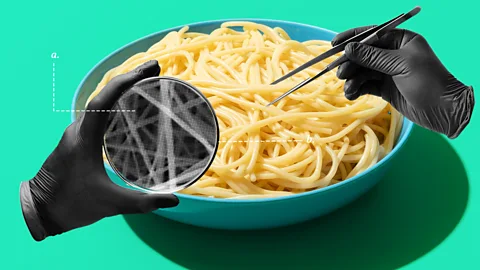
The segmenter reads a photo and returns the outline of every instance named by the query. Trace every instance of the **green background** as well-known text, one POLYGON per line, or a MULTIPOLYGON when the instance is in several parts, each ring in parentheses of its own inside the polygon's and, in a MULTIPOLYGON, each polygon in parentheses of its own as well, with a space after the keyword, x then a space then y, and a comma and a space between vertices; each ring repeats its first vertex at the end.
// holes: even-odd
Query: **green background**
POLYGON ((478 162, 478 132, 480 128, 479 108, 475 111, 470 125, 459 138, 452 140, 417 127, 396 162, 381 183, 363 197, 348 206, 320 219, 287 228, 255 232, 225 232, 197 228, 175 223, 153 215, 119 216, 37 243, 30 236, 21 214, 18 191, 20 182, 32 178, 57 143, 70 120, 70 113, 52 113, 52 65, 51 52, 57 52, 60 58, 56 60, 56 109, 69 109, 74 90, 89 70, 112 51, 134 40, 166 28, 204 20, 231 18, 265 18, 295 21, 339 31, 358 26, 380 23, 417 5, 423 6, 422 12, 407 24, 408 28, 424 35, 447 68, 464 83, 480 88, 478 69, 478 1, 366 1, 348 0, 341 1, 303 0, 181 1, 56 1, 9 1, 2 3, 0 18, 2 27, 2 68, 1 85, 2 98, 1 131, 2 152, 1 159, 2 185, 0 221, 0 269, 245 269, 249 268, 304 269, 479 269, 480 187, 480 166, 478 162))

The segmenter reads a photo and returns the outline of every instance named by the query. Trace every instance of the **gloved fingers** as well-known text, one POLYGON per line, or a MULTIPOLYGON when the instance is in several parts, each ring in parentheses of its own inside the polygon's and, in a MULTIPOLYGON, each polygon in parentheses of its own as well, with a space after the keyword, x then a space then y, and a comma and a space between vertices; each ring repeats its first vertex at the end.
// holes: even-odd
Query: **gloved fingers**
POLYGON ((366 68, 380 72, 388 75, 393 76, 404 73, 406 70, 406 63, 404 59, 401 55, 397 50, 391 50, 383 49, 360 43, 356 42, 352 42, 347 45, 345 49, 345 54, 348 59, 354 63, 366 68))
MULTIPOLYGON (((380 48, 389 49, 398 49, 404 46, 418 34, 414 32, 404 29, 400 29, 396 28, 389 31, 379 40, 372 45, 380 48)), ((372 28, 376 27, 376 25, 370 25, 372 26, 367 26, 350 29, 344 32, 337 34, 331 42, 332 46, 335 46, 363 32, 372 28)))
POLYGON ((352 62, 348 61, 339 66, 336 75, 339 79, 344 80, 349 79, 353 77, 358 73, 364 72, 365 71, 369 69, 367 69, 362 67, 352 62))
POLYGON ((139 81, 143 79, 159 75, 160 69, 157 60, 151 60, 139 66, 133 70, 125 74, 120 75, 113 78, 102 90, 89 104, 87 110, 110 110, 123 93, 139 81))
POLYGON ((368 94, 369 94, 381 97, 380 82, 376 81, 366 81, 366 82, 356 89, 357 90, 347 97, 347 99, 352 100, 352 101, 357 99, 361 96, 368 94))
POLYGON ((346 98, 350 100, 354 100, 363 95, 368 94, 372 94, 377 96, 381 96, 380 90, 381 82, 381 75, 374 71, 370 71, 365 72, 361 73, 346 81, 344 87, 344 93, 346 98))
POLYGON ((161 208, 168 208, 177 206, 179 202, 178 198, 172 194, 149 194, 138 191, 132 190, 118 186, 112 183, 113 184, 110 190, 110 195, 114 200, 117 206, 118 214, 124 214, 147 213, 155 210, 161 208))
POLYGON ((405 29, 401 29, 395 28, 386 33, 381 39, 374 44, 377 47, 385 49, 396 50, 402 48, 417 36, 420 36, 416 33, 405 29))
POLYGON ((96 97, 91 100, 87 107, 87 112, 81 127, 80 126, 82 135, 95 134, 100 138, 102 137, 108 122, 109 116, 108 110, 111 110, 114 105, 124 92, 131 88, 136 83, 146 78, 158 76, 160 72, 160 68, 156 60, 151 60, 139 66, 135 69, 125 74, 114 77, 102 90, 96 97), (104 110, 104 112, 91 112, 97 110, 104 110))
POLYGON ((347 40, 352 37, 357 35, 363 32, 372 28, 376 27, 376 25, 372 25, 370 26, 366 26, 355 28, 350 29, 346 31, 340 33, 335 36, 331 42, 332 46, 335 46, 347 40))

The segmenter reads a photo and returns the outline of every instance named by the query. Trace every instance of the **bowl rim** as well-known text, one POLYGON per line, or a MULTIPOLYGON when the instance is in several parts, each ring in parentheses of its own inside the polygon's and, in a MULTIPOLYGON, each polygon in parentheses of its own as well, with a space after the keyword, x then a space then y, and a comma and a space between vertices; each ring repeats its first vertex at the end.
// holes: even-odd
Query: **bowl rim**
MULTIPOLYGON (((385 164, 398 153, 398 152, 404 145, 410 136, 413 128, 413 123, 404 117, 401 132, 403 134, 396 143, 391 152, 374 165, 361 173, 343 181, 329 186, 301 193, 276 197, 249 199, 236 199, 216 198, 206 197, 184 194, 176 192, 174 194, 181 199, 185 199, 201 201, 211 203, 217 202, 224 203, 241 203, 245 204, 256 203, 261 203, 288 200, 311 196, 343 187, 364 177, 385 164)), ((210 20, 184 24, 159 31, 137 39, 127 44, 112 52, 105 57, 94 66, 89 71, 83 78, 75 91, 72 102, 71 109, 71 123, 76 120, 75 111, 76 102, 82 88, 86 81, 97 69, 101 65, 126 48, 139 42, 146 39, 180 29, 185 26, 191 28, 234 21, 247 21, 257 23, 276 23, 313 29, 335 35, 337 32, 316 26, 292 21, 268 19, 252 18, 232 18, 228 19, 224 19, 210 20)), ((116 173, 109 164, 105 163, 105 168, 113 173, 116 173)))

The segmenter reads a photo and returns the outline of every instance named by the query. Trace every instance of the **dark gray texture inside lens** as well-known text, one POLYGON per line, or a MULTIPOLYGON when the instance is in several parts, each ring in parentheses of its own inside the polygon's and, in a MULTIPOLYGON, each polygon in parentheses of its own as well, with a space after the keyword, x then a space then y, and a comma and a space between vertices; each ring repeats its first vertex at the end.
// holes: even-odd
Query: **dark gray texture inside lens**
POLYGON ((190 186, 203 175, 213 160, 218 146, 218 125, 214 111, 207 99, 195 87, 174 78, 158 77, 144 80, 138 83, 125 93, 118 101, 110 114, 108 127, 105 134, 104 149, 110 164, 119 176, 128 183, 142 189, 158 192, 174 192, 190 186))

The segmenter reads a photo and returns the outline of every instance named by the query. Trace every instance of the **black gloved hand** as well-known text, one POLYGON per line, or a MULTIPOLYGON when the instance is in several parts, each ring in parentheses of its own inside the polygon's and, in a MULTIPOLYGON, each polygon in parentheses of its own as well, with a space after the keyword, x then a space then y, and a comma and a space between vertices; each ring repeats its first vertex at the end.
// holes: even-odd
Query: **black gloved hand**
MULTIPOLYGON (((173 195, 158 195, 148 194, 123 188, 113 183, 109 178, 105 170, 102 155, 102 144, 109 116, 109 112, 86 112, 76 121, 67 128, 60 142, 33 179, 21 184, 21 201, 25 219, 32 235, 36 241, 40 241, 47 237, 59 234, 73 229, 91 224, 103 218, 119 214, 140 213, 150 212, 158 208, 172 207, 178 205, 178 199, 173 195)), ((149 61, 131 72, 115 77, 89 104, 87 110, 110 110, 119 97, 135 83, 145 78, 159 75, 160 69, 157 61, 149 61)))
MULTIPOLYGON (((463 130, 469 122, 474 106, 473 88, 464 85, 448 72, 436 56, 424 38, 420 35, 404 29, 393 29, 372 46, 355 42, 347 45, 345 49, 345 55, 350 61, 341 65, 337 72, 338 78, 347 80, 344 87, 345 97, 351 100, 357 99, 360 95, 370 94, 382 97, 407 118, 421 126, 446 135, 450 138, 456 138, 463 130)), ((374 26, 369 26, 352 29, 339 34, 332 40, 332 45, 338 44, 374 26)))

